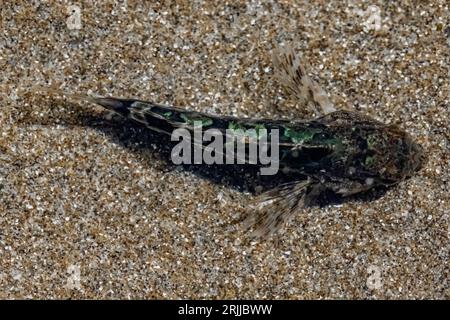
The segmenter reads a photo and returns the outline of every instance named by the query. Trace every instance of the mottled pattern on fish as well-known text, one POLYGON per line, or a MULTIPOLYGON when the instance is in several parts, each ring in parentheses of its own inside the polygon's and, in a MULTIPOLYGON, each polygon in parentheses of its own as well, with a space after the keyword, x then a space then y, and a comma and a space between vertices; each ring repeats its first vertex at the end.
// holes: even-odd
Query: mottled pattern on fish
POLYGON ((419 145, 415 144, 407 134, 394 126, 384 124, 369 117, 356 112, 336 110, 323 89, 309 77, 298 56, 289 48, 284 48, 275 52, 274 61, 276 75, 287 91, 301 101, 320 117, 307 121, 298 120, 248 119, 213 115, 139 100, 68 95, 74 98, 93 102, 144 125, 153 130, 170 134, 177 128, 185 128, 192 131, 195 124, 200 124, 203 129, 216 129, 224 133, 228 129, 256 130, 267 129, 268 135, 272 129, 279 129, 280 168, 287 174, 298 174, 308 178, 282 185, 259 196, 255 202, 258 208, 245 221, 246 226, 253 229, 252 235, 256 237, 265 237, 273 233, 303 207, 312 203, 323 193, 331 191, 342 196, 348 196, 381 185, 391 185, 409 177, 420 168, 423 162, 423 153, 419 145))
POLYGON ((323 178, 338 179, 347 178, 360 181, 363 185, 368 181, 369 185, 375 183, 390 184, 402 179, 403 175, 415 169, 407 166, 409 154, 416 148, 408 135, 393 126, 389 126, 356 112, 344 111, 336 111, 310 121, 297 121, 224 117, 141 101, 125 99, 95 98, 97 103, 124 116, 145 125, 150 129, 169 134, 176 128, 185 128, 189 130, 194 130, 194 122, 200 123, 203 129, 216 129, 224 133, 226 129, 258 130, 267 129, 269 136, 272 129, 278 129, 280 138, 279 142, 281 164, 291 170, 319 179, 323 178), (389 150, 396 153, 391 155, 389 150))

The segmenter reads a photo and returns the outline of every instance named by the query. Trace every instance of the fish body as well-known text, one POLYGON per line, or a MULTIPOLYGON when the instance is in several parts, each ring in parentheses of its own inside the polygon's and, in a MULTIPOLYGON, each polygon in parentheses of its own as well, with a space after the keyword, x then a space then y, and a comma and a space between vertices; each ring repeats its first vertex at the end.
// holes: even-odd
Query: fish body
POLYGON ((263 119, 250 119, 213 115, 139 100, 108 98, 94 98, 96 103, 106 108, 156 131, 171 134, 176 128, 183 128, 194 131, 194 123, 200 123, 203 129, 214 129, 226 135, 226 129, 258 130, 265 129, 270 134, 275 128, 279 135, 278 147, 280 151, 280 166, 287 172, 296 173, 324 183, 345 181, 354 188, 332 188, 335 192, 345 195, 353 194, 377 185, 391 185, 411 176, 421 165, 423 154, 419 145, 415 143, 408 134, 394 126, 388 125, 356 112, 339 110, 309 121, 298 121, 263 119))

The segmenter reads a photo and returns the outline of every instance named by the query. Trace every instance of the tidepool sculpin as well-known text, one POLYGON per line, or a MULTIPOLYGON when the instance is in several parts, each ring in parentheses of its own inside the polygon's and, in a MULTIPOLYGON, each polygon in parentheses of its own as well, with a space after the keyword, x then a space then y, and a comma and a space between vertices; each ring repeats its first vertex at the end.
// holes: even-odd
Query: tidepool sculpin
POLYGON ((258 201, 259 205, 254 214, 245 221, 253 228, 253 235, 257 237, 266 237, 280 228, 290 217, 304 206, 314 202, 324 192, 332 192, 344 197, 371 189, 376 186, 385 186, 392 185, 413 175, 423 164, 423 153, 421 147, 412 141, 408 134, 393 125, 386 125, 369 117, 356 112, 337 110, 328 97, 326 93, 307 73, 299 58, 290 47, 274 51, 274 69, 277 77, 287 91, 313 110, 319 117, 309 121, 291 120, 251 119, 217 116, 139 100, 69 95, 70 97, 95 103, 144 125, 153 130, 170 134, 177 128, 184 128, 192 132, 195 127, 194 123, 199 123, 205 128, 213 128, 221 132, 231 128, 279 130, 278 147, 280 151, 279 165, 286 174, 297 174, 306 178, 281 185, 260 195, 258 201))

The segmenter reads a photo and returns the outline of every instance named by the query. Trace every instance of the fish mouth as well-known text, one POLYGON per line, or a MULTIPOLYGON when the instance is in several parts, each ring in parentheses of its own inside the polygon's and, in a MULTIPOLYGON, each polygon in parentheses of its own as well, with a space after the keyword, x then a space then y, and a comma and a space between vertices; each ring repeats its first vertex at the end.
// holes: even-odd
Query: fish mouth
POLYGON ((422 169, 427 160, 427 157, 422 147, 407 137, 404 137, 404 142, 402 150, 400 152, 404 155, 400 158, 404 159, 396 164, 395 169, 391 174, 386 175, 380 179, 380 183, 386 186, 394 185, 402 181, 410 178, 417 172, 422 169))
POLYGON ((422 169, 427 160, 427 156, 422 147, 418 144, 412 141, 410 141, 409 146, 410 164, 409 168, 410 170, 410 175, 422 169))

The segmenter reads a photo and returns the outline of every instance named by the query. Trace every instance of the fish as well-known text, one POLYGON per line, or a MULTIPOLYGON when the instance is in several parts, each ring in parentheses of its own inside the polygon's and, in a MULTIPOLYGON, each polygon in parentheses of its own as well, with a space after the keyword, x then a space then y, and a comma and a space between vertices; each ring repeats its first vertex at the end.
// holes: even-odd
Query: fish
POLYGON ((308 73, 298 53, 289 45, 274 49, 273 56, 274 75, 286 92, 317 116, 311 119, 257 119, 215 115, 141 100, 73 94, 48 88, 43 91, 55 94, 60 94, 76 100, 97 104, 114 113, 145 126, 151 130, 171 135, 174 130, 182 128, 192 133, 199 126, 203 129, 213 129, 225 135, 231 129, 254 130, 258 132, 263 129, 270 134, 276 130, 278 134, 279 164, 284 174, 301 177, 275 187, 255 197, 253 212, 246 217, 243 222, 244 228, 253 239, 266 239, 280 230, 295 214, 300 213, 302 209, 315 203, 319 197, 327 192, 346 197, 367 191, 378 186, 391 186, 411 177, 422 168, 426 160, 423 148, 407 133, 395 125, 385 124, 359 112, 340 109, 333 104, 325 91, 308 73))

